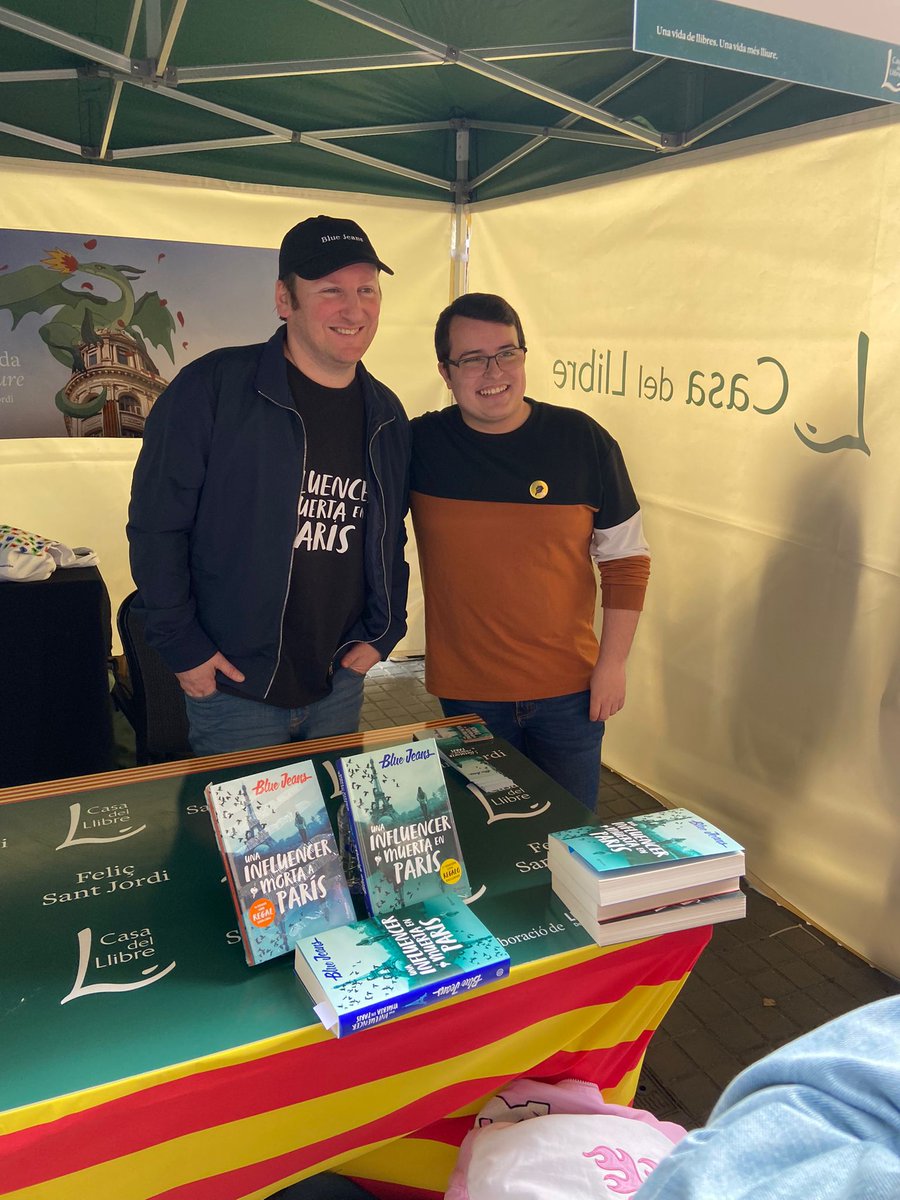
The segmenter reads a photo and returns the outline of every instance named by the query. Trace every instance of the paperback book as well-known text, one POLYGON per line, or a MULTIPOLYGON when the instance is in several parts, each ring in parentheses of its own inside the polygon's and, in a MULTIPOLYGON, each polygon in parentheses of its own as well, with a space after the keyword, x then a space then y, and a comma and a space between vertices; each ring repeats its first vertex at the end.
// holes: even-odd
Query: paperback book
POLYGON ((607 946, 629 941, 658 936, 665 933, 742 918, 745 914, 746 904, 744 893, 739 889, 729 892, 672 904, 653 910, 598 921, 591 909, 584 907, 576 896, 563 885, 554 881, 553 888, 558 897, 598 945, 607 946))
POLYGON ((740 876, 733 876, 720 880, 649 893, 627 900, 604 904, 597 902, 590 889, 582 886, 581 880, 571 874, 564 876, 551 868, 551 885, 555 891, 558 885, 565 888, 570 896, 596 920, 601 922, 614 919, 618 917, 639 915, 674 905, 734 892, 740 889, 740 876))
POLYGON ((289 952, 299 938, 354 920, 355 915, 325 804, 310 759, 206 787, 205 794, 237 914, 247 962, 253 966, 289 952))
MULTIPOLYGON (((484 722, 473 719, 471 724, 443 724, 415 734, 416 737, 434 736, 451 787, 456 790, 461 783, 483 808, 488 826, 500 821, 538 820, 553 807, 574 822, 582 808, 570 794, 552 780, 522 753, 494 734, 484 722)), ((477 866, 483 878, 485 864, 473 864, 470 850, 470 867, 477 866)), ((546 837, 547 825, 542 822, 542 842, 546 837)), ((483 847, 477 845, 476 856, 483 847)), ((565 823, 565 816, 556 825, 565 823)))
POLYGON ((709 822, 684 808, 660 811, 595 826, 584 826, 551 835, 548 842, 548 864, 554 877, 587 892, 598 904, 604 905, 663 893, 674 888, 710 883, 743 875, 744 868, 743 847, 709 822))
POLYGON ((414 735, 419 738, 433 737, 443 763, 458 772, 473 790, 477 789, 496 803, 507 796, 517 799, 527 798, 522 788, 501 770, 505 752, 496 746, 493 735, 484 723, 478 722, 471 725, 442 726, 414 735))
POLYGON ((337 764, 359 860, 369 912, 377 915, 448 892, 462 899, 471 894, 451 805, 434 739, 427 739, 341 757, 337 764))
POLYGON ((509 955, 474 913, 457 897, 448 893, 391 912, 303 938, 295 949, 295 971, 310 995, 320 1022, 338 1037, 370 1027, 454 996, 464 995, 509 975, 509 955))

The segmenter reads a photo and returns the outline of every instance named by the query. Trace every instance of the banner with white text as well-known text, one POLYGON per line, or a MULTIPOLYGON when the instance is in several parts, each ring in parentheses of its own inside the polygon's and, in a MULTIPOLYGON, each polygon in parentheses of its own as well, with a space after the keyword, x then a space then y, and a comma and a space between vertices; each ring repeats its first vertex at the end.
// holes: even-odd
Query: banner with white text
POLYGON ((900 102, 900 9, 895 0, 858 0, 851 6, 843 0, 635 0, 634 47, 640 51, 886 101, 900 102))

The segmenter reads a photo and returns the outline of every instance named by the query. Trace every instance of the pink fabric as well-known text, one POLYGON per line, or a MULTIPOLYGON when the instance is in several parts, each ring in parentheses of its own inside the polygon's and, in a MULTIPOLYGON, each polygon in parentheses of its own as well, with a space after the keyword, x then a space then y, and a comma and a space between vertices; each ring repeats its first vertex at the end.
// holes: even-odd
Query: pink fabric
POLYGON ((464 1139, 444 1200, 500 1200, 510 1196, 520 1200, 569 1200, 576 1194, 612 1200, 633 1195, 660 1161, 687 1132, 678 1124, 660 1121, 647 1112, 605 1102, 596 1084, 573 1080, 556 1084, 517 1079, 487 1103, 475 1119, 475 1127, 464 1139))

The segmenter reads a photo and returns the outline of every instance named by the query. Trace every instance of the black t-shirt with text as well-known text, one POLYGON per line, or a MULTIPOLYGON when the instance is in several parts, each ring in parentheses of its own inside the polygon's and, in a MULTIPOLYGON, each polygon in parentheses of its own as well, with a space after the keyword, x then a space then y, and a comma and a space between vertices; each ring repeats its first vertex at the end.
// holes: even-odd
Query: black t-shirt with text
POLYGON ((313 382, 288 362, 288 378, 294 403, 304 426, 306 453, 289 592, 283 620, 281 656, 266 702, 283 707, 297 707, 317 701, 329 693, 332 660, 346 630, 360 617, 365 601, 364 540, 367 504, 365 406, 361 386, 356 378, 347 388, 328 388, 313 382))

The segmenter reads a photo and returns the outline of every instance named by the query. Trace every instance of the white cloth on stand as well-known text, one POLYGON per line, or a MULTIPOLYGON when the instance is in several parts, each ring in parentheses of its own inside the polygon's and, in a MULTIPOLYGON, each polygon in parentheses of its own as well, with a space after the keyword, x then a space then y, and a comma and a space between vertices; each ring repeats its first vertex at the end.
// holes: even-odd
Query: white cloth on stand
POLYGON ((98 554, 86 547, 71 548, 58 541, 19 529, 7 524, 0 524, 0 581, 32 581, 47 579, 57 568, 78 567, 98 565, 98 554))

